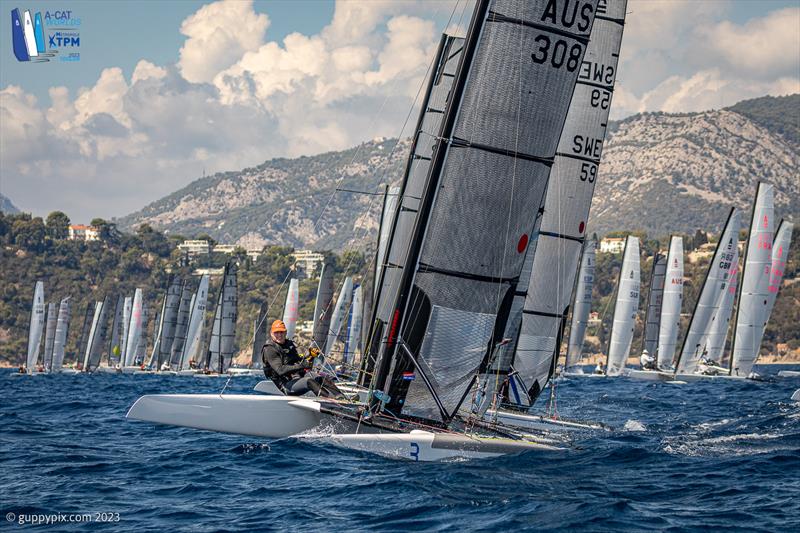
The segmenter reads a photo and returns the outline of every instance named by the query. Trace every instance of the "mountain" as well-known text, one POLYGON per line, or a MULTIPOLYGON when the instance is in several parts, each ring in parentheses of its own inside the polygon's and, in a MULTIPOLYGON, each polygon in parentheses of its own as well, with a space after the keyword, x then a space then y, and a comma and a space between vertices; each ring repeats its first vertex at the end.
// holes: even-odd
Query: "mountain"
MULTIPOLYGON (((778 98, 767 97, 742 102, 724 110, 685 114, 643 113, 610 124, 589 224, 590 232, 601 234, 616 230, 642 230, 653 236, 702 229, 717 233, 731 204, 749 210, 758 179, 775 184, 777 216, 800 216, 800 180, 796 177, 800 162, 800 128, 795 117, 800 116, 800 95, 778 98)), ((408 140, 375 139, 348 150, 292 159, 273 159, 256 167, 206 177, 115 222, 122 228, 132 228, 146 222, 159 229, 189 237, 207 233, 219 241, 249 246, 276 244, 318 249, 339 249, 372 241, 378 222, 381 184, 400 180, 410 144, 408 140), (373 194, 361 194, 345 191, 361 191, 373 194)))
POLYGON ((7 197, 0 193, 0 213, 9 214, 15 214, 20 212, 18 208, 12 204, 11 200, 7 197))

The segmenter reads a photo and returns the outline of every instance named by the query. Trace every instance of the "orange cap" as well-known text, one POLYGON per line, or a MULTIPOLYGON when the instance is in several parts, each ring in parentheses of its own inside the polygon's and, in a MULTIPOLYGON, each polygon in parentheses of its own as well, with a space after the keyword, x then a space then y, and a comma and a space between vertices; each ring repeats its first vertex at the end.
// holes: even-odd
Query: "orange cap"
POLYGON ((275 320, 272 324, 271 329, 271 333, 280 332, 286 332, 287 330, 286 326, 282 320, 275 320))

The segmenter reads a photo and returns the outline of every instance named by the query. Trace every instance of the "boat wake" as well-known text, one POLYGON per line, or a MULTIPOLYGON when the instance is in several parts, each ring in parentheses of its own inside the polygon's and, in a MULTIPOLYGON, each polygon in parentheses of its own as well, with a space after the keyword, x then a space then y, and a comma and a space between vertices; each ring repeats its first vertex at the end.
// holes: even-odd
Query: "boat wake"
POLYGON ((647 431, 646 426, 641 422, 637 420, 632 420, 630 419, 625 422, 623 429, 624 431, 635 432, 642 432, 647 431))

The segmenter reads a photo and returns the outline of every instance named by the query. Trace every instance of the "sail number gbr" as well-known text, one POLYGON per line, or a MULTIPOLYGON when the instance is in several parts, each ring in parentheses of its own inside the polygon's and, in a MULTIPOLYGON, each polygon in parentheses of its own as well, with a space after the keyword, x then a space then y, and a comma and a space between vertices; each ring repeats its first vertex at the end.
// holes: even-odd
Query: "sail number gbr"
POLYGON ((575 43, 570 46, 568 42, 562 39, 551 40, 549 36, 541 34, 534 39, 537 47, 531 55, 533 62, 539 64, 545 64, 549 63, 552 67, 559 69, 564 67, 570 72, 576 71, 581 64, 583 49, 581 43, 575 43))

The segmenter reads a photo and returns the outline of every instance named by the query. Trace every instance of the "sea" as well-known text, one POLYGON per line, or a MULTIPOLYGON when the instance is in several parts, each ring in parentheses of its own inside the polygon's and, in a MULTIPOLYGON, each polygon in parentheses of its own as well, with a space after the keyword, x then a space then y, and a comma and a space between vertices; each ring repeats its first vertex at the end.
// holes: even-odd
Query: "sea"
MULTIPOLYGON (((611 428, 573 436, 565 452, 529 452, 485 460, 415 463, 293 438, 270 442, 255 438, 154 425, 125 419, 127 409, 143 394, 221 392, 227 380, 155 375, 50 375, 14 378, 9 370, 0 372, 0 503, 3 531, 45 530, 60 531, 104 530, 126 532, 331 531, 800 531, 800 403, 790 401, 800 379, 776 377, 778 370, 800 370, 800 366, 757 366, 765 381, 710 380, 681 385, 627 379, 559 378, 551 408, 560 417, 603 422, 611 428)), ((225 392, 251 392, 257 378, 231 378, 225 392)))

